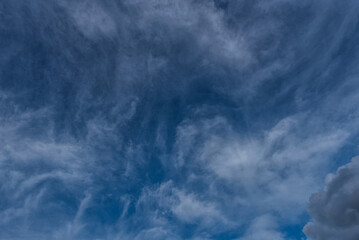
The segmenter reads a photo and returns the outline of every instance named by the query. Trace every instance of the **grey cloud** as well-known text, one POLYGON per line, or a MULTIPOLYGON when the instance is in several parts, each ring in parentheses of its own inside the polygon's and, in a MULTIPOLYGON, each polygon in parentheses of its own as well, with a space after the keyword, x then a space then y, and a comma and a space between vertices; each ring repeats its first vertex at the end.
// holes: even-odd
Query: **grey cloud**
POLYGON ((355 158, 349 163, 339 168, 335 175, 328 175, 327 180, 327 184, 324 190, 312 195, 310 199, 308 210, 314 221, 307 224, 303 230, 308 237, 318 240, 329 240, 333 239, 352 240, 358 239, 359 235, 359 158, 355 158))

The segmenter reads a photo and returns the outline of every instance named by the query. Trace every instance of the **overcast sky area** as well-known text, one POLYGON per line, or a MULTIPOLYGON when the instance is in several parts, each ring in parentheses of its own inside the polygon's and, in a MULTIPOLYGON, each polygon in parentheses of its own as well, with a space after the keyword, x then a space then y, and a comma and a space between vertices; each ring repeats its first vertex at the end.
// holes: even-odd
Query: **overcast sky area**
POLYGON ((298 240, 359 240, 359 157, 359 49, 359 0, 93 0, 2 0, 0 7, 0 239, 5 240, 298 240))

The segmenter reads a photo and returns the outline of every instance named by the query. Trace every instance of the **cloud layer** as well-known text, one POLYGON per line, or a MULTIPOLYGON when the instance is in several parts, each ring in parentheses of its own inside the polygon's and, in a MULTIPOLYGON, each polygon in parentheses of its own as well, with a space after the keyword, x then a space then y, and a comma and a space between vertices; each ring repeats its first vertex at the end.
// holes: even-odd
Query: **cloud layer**
POLYGON ((138 239, 235 239, 246 240, 269 239, 304 239, 303 226, 310 220, 306 208, 310 195, 322 189, 325 176, 342 165, 336 176, 329 177, 326 189, 311 197, 309 211, 314 220, 304 228, 305 234, 314 239, 326 239, 330 236, 351 239, 356 235, 357 214, 354 205, 357 177, 357 159, 348 165, 346 160, 358 154, 359 122, 358 39, 358 2, 353 0, 342 2, 331 0, 308 1, 270 0, 122 0, 76 0, 20 1, 0 2, 0 5, 0 169, 0 239, 138 239))

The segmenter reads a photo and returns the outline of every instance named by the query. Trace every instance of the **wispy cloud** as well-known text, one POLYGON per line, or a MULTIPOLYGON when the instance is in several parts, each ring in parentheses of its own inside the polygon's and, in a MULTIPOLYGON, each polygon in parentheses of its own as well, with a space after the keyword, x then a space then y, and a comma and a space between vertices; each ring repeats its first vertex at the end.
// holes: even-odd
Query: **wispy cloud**
MULTIPOLYGON (((306 206, 310 196, 322 188, 324 176, 358 153, 359 115, 357 104, 359 99, 358 62, 358 3, 353 0, 348 1, 230 0, 199 1, 195 0, 50 1, 4 1, 0 3, 0 51, 0 129, 0 239, 11 239, 241 239, 302 239, 301 229, 308 221, 306 206)), ((304 232, 315 240, 334 236, 349 239, 357 234, 354 225, 340 226, 356 218, 350 200, 355 199, 356 159, 330 178, 325 189, 312 197, 309 207, 313 222, 306 225, 304 232), (339 224, 332 216, 342 220, 339 224)))

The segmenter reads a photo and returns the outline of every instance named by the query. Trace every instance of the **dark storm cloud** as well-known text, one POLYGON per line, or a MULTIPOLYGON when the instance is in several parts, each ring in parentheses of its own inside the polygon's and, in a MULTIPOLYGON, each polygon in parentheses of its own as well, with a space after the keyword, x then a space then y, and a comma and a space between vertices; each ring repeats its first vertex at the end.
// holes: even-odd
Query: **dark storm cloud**
POLYGON ((300 233, 283 230, 288 226, 302 227, 305 205, 310 194, 318 189, 322 178, 329 170, 332 160, 345 147, 351 146, 359 131, 357 103, 359 99, 357 66, 358 62, 358 3, 354 0, 343 3, 338 1, 242 0, 238 1, 224 0, 207 1, 197 0, 141 0, 31 1, 16 0, 0 2, 0 181, 0 238, 13 239, 261 239, 265 236, 279 239, 300 238, 300 233))
POLYGON ((319 240, 330 239, 334 239, 353 240, 358 238, 359 234, 359 158, 354 158, 352 162, 339 168, 336 175, 327 175, 327 184, 324 190, 311 196, 309 204, 309 214, 313 217, 314 222, 309 223, 304 227, 304 231, 308 237, 319 240))

